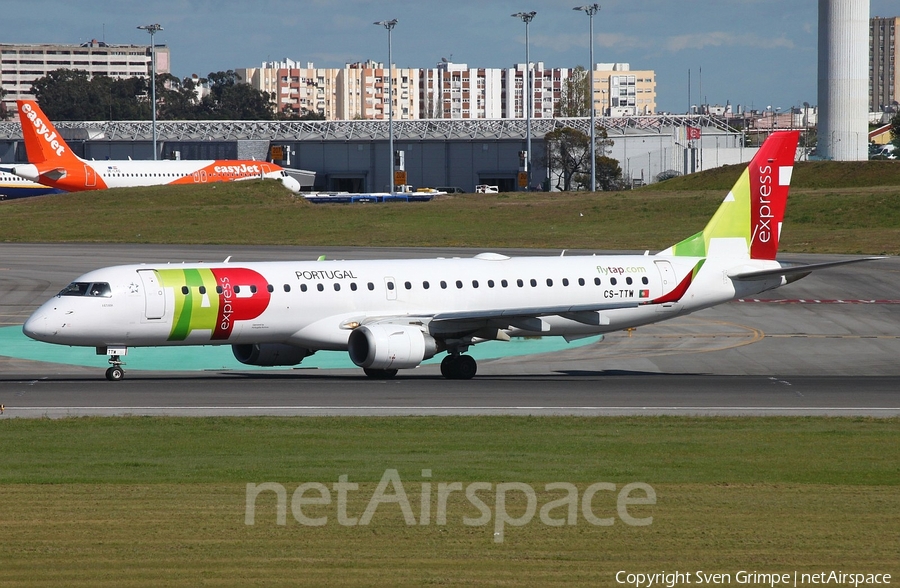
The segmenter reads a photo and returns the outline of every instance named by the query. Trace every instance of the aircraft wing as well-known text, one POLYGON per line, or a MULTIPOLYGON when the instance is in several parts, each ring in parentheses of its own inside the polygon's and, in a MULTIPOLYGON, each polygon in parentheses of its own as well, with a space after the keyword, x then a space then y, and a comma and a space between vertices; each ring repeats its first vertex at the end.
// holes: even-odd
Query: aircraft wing
POLYGON ((639 306, 639 302, 619 302, 615 303, 601 303, 585 305, 572 305, 548 306, 470 311, 456 311, 439 313, 433 316, 432 321, 477 320, 483 320, 517 318, 526 318, 559 315, 564 316, 568 314, 580 313, 597 312, 608 310, 628 308, 635 308, 639 306))
POLYGON ((884 257, 867 257, 847 260, 809 264, 804 264, 788 265, 772 269, 729 272, 728 277, 735 280, 746 281, 761 279, 780 276, 787 278, 793 278, 798 279, 816 270, 839 266, 849 264, 881 259, 884 257))

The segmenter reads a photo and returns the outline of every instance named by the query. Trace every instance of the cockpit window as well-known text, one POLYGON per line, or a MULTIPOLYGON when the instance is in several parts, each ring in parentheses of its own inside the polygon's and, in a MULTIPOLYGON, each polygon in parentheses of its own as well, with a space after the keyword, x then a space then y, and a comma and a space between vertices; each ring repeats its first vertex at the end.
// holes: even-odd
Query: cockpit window
POLYGON ((111 289, 109 283, 72 282, 65 288, 59 292, 59 296, 82 296, 107 297, 111 297, 111 289))

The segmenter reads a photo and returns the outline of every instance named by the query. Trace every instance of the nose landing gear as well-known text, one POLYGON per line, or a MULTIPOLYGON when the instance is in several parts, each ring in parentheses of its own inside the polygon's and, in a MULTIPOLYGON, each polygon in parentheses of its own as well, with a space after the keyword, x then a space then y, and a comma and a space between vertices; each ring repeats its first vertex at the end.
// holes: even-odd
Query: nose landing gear
POLYGON ((109 362, 112 366, 107 369, 105 375, 107 380, 112 381, 118 381, 124 378, 124 371, 121 366, 125 365, 120 356, 127 355, 127 347, 96 347, 96 355, 105 355, 109 356, 109 362))
POLYGON ((121 366, 125 364, 120 359, 120 355, 112 355, 108 361, 113 365, 106 370, 106 379, 110 381, 118 381, 124 378, 124 371, 121 366))

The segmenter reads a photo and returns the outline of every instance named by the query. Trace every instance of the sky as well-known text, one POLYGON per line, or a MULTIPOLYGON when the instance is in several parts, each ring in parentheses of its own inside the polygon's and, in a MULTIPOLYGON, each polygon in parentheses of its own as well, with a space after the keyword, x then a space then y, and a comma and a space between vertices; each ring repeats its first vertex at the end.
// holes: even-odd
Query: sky
MULTIPOLYGON (((369 60, 388 62, 388 32, 374 21, 398 19, 392 34, 392 58, 397 67, 432 68, 443 58, 472 67, 506 68, 525 61, 525 25, 511 13, 537 11, 529 29, 530 59, 549 68, 587 66, 590 60, 588 15, 571 9, 584 0, 383 0, 378 2, 355 0, 61 0, 0 0, 3 26, 0 43, 80 43, 96 39, 112 44, 149 44, 149 35, 136 26, 157 23, 163 27, 154 40, 170 47, 172 73, 178 77, 248 67, 286 58, 320 67, 342 67, 345 63, 369 60)), ((635 70, 654 69, 657 76, 657 110, 663 112, 686 113, 690 104, 739 104, 753 109, 784 108, 817 102, 817 1, 805 0, 605 0, 594 20, 594 49, 595 63, 626 62, 635 70)), ((870 0, 870 16, 900 16, 898 0, 870 0)))

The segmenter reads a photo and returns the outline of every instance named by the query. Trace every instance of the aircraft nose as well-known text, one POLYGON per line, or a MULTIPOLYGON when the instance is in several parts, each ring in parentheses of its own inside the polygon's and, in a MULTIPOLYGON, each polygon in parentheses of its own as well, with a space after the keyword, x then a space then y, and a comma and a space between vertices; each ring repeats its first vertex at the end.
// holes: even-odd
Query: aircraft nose
POLYGON ((283 178, 283 182, 284 186, 294 193, 300 193, 301 189, 300 183, 293 177, 288 176, 283 178))
POLYGON ((51 342, 53 336, 57 334, 58 330, 52 323, 48 314, 42 307, 30 316, 23 325, 23 333, 30 338, 40 341, 51 342))

